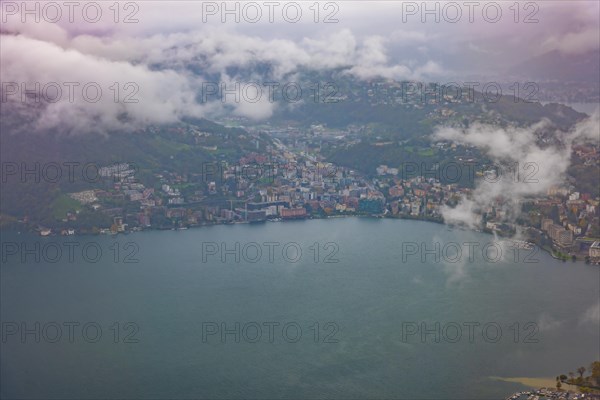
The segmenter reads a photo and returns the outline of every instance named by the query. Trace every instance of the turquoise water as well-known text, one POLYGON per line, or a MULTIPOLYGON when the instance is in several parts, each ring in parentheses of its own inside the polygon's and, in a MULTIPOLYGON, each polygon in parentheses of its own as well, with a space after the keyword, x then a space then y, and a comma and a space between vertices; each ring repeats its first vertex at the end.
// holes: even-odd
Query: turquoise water
POLYGON ((3 259, 1 274, 1 307, 3 330, 1 361, 1 393, 3 398, 138 398, 295 398, 496 399, 522 388, 519 384, 495 381, 491 377, 553 377, 599 359, 597 308, 600 294, 600 268, 579 263, 559 262, 544 253, 531 254, 524 251, 515 263, 514 252, 497 261, 485 260, 480 248, 494 237, 476 232, 449 230, 446 226, 418 221, 352 218, 211 227, 181 231, 155 231, 108 237, 37 237, 2 233, 3 259), (425 243, 432 250, 436 241, 445 250, 438 263, 430 253, 423 262, 408 242, 425 243), (29 254, 23 263, 8 242, 21 246, 40 244, 40 263, 29 254), (465 254, 457 260, 452 243, 478 243, 472 261, 465 254), (431 330, 440 322, 441 337, 407 333, 422 322, 431 330), (235 249, 236 241, 240 247, 238 263, 230 253, 223 263, 219 246, 235 249), (33 332, 21 338, 21 322, 35 332, 35 321, 40 323, 39 344, 33 332), (72 262, 64 252, 65 242, 78 242, 72 262), (239 333, 220 335, 221 323, 234 332, 239 322, 239 333), (479 323, 470 341, 467 323, 479 323), (276 242, 271 261, 265 242, 276 242), (96 247, 103 251, 97 262, 91 262, 96 247), (74 322, 72 343, 65 323, 74 322), (87 261, 79 249, 88 243, 87 261), (503 330, 494 344, 495 326, 503 330), (59 340, 52 322, 62 327, 59 340), (86 337, 80 332, 85 323, 89 324, 86 337), (63 255, 53 252, 54 244, 63 250, 63 255), (457 324, 463 335, 455 341, 457 324), (103 330, 96 340, 95 325, 103 330), (482 326, 494 328, 483 335, 482 326), (124 263, 126 256, 138 263, 124 263), (16 325, 20 332, 9 334, 16 325), (287 255, 280 251, 286 243, 287 255))

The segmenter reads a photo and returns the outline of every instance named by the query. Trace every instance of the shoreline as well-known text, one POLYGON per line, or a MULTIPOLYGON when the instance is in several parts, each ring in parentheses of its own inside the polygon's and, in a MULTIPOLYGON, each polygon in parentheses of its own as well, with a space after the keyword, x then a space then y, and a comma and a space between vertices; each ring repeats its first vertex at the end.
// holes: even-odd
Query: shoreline
POLYGON ((518 383, 528 388, 534 389, 545 388, 556 388, 556 382, 555 378, 547 377, 505 377, 491 376, 488 378, 497 381, 507 382, 512 383, 518 383))
MULTIPOLYGON (((63 235, 53 232, 48 235, 42 235, 37 229, 29 229, 23 232, 11 229, 0 228, 0 231, 13 232, 20 234, 24 232, 33 234, 42 237, 54 237, 59 236, 63 237, 74 236, 80 237, 91 236, 114 236, 127 235, 139 232, 162 231, 174 231, 204 228, 218 226, 228 226, 241 224, 258 225, 271 222, 285 222, 334 219, 355 218, 381 219, 402 220, 407 220, 434 223, 448 227, 452 230, 456 227, 460 230, 481 233, 511 240, 510 238, 498 232, 494 233, 486 229, 477 229, 449 224, 442 220, 438 219, 415 218, 410 216, 393 216, 385 214, 379 215, 371 215, 352 214, 348 215, 336 215, 320 217, 318 216, 312 216, 304 218, 277 219, 251 222, 249 221, 239 221, 194 225, 176 228, 144 228, 123 232, 95 232, 76 233, 68 235, 63 235)), ((555 260, 562 260, 552 250, 532 242, 533 246, 548 254, 555 260)), ((586 264, 584 260, 577 258, 574 262, 586 264)), ((593 262, 588 265, 596 265, 593 262)))

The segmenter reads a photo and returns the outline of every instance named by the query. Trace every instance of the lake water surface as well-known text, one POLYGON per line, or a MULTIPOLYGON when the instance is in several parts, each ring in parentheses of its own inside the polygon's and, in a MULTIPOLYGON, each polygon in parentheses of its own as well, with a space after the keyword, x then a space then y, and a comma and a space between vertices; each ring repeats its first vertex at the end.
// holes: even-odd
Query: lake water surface
POLYGON ((524 386, 496 380, 489 377, 554 377, 600 358, 598 314, 600 286, 599 267, 555 260, 545 253, 505 251, 498 261, 492 245, 485 254, 481 247, 495 240, 492 236, 419 221, 349 218, 341 219, 208 227, 183 231, 154 231, 115 236, 42 237, 4 233, 2 237, 1 297, 2 341, 1 366, 1 396, 9 398, 136 398, 290 398, 501 399, 524 386), (422 256, 420 247, 435 252, 438 242, 440 251, 422 256), (474 249, 471 261, 465 243, 474 249))

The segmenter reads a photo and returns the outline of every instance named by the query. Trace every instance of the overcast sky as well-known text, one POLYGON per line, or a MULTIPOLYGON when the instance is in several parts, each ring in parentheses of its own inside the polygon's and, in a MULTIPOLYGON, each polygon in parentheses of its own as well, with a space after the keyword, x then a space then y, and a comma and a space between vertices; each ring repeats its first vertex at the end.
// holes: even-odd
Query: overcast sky
MULTIPOLYGON (((548 1, 495 1, 417 2, 395 1, 351 1, 245 2, 155 1, 120 2, 117 8, 113 2, 83 2, 70 9, 61 2, 26 2, 30 14, 22 9, 24 2, 1 1, 1 72, 2 82, 97 82, 106 90, 114 82, 136 82, 144 107, 112 102, 105 96, 95 105, 94 119, 116 128, 123 124, 117 117, 126 111, 131 121, 165 122, 176 119, 183 115, 205 115, 215 105, 201 104, 195 100, 204 73, 219 73, 225 82, 237 79, 227 73, 227 66, 250 67, 259 63, 267 63, 273 67, 273 80, 288 76, 300 68, 318 69, 349 66, 354 75, 366 78, 379 75, 390 78, 441 81, 478 75, 501 79, 505 70, 536 55, 555 50, 570 56, 598 50, 600 3, 596 0, 548 1), (194 75, 185 68, 195 64, 201 69, 194 75)), ((39 124, 57 125, 66 118, 76 119, 83 126, 89 123, 90 104, 74 105, 57 102, 39 124)), ((267 118, 272 111, 272 104, 254 104, 250 110, 241 105, 239 112, 267 118)))

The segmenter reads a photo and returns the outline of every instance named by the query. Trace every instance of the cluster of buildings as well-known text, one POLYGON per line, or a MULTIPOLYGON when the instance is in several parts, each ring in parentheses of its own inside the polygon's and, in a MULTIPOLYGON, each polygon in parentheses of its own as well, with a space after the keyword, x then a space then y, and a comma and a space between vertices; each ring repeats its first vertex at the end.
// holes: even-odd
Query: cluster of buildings
POLYGON ((393 178, 394 186, 384 185, 382 188, 382 183, 378 181, 378 186, 388 193, 387 200, 391 215, 408 216, 416 218, 424 217, 428 219, 432 219, 441 220, 440 208, 445 205, 447 201, 469 193, 471 189, 461 188, 456 184, 450 184, 444 185, 438 180, 434 178, 426 178, 422 176, 418 176, 407 179, 393 178))
MULTIPOLYGON (((136 178, 136 168, 126 163, 99 168, 99 176, 110 180, 110 187, 73 193, 71 197, 86 205, 107 215, 112 220, 111 232, 152 228, 173 229, 209 224, 248 222, 348 215, 366 215, 421 219, 443 222, 442 207, 456 204, 463 198, 471 196, 471 189, 457 183, 443 183, 436 177, 422 173, 409 177, 396 166, 379 165, 374 176, 368 178, 352 169, 325 162, 319 154, 321 144, 328 140, 350 142, 360 133, 360 126, 347 132, 329 132, 321 126, 313 126, 308 132, 292 128, 276 129, 269 133, 273 140, 264 153, 247 152, 235 162, 220 161, 197 170, 184 173, 171 171, 154 171, 152 187, 147 187, 136 178)), ((600 260, 598 240, 600 233, 593 228, 598 222, 599 199, 577 191, 571 186, 550 187, 545 197, 527 201, 537 217, 518 222, 524 227, 536 230, 564 254, 584 254, 594 260, 600 260)), ((483 217, 481 229, 501 233, 513 233, 516 227, 506 223, 510 219, 500 198, 498 202, 480 211, 483 217)), ((580 159, 596 163, 598 155, 593 146, 574 149, 580 159)), ((455 151, 454 146, 445 141, 432 145, 443 151, 455 151)), ((457 162, 477 162, 472 158, 459 156, 457 162)), ((193 135, 202 137, 202 131, 193 131, 193 135)), ((486 174, 486 165, 477 175, 486 174)))
POLYGON ((600 254, 597 243, 600 236, 600 224, 598 214, 600 203, 600 199, 592 198, 590 194, 577 192, 573 187, 566 187, 553 187, 548 190, 546 198, 536 200, 532 203, 537 213, 542 216, 540 224, 541 231, 551 240, 552 246, 562 253, 587 257, 594 263, 600 262, 600 254))
POLYGON ((254 153, 247 154, 235 163, 221 162, 203 170, 184 175, 165 171, 154 174, 155 187, 147 187, 136 179, 135 171, 126 164, 102 168, 102 176, 112 179, 110 188, 89 190, 70 194, 71 197, 111 218, 112 224, 110 229, 113 233, 148 228, 181 228, 205 224, 243 222, 260 222, 270 219, 295 219, 338 214, 383 214, 385 210, 385 196, 371 187, 361 176, 350 170, 319 161, 305 153, 297 154, 286 150, 282 145, 271 152, 270 156, 254 153))
POLYGON ((351 94, 352 99, 356 101, 361 98, 366 98, 367 102, 372 105, 402 105, 408 108, 415 108, 422 109, 426 105, 444 105, 465 103, 474 101, 473 89, 463 86, 459 86, 455 83, 450 83, 446 85, 434 84, 427 84, 419 82, 400 82, 393 80, 377 80, 373 81, 366 81, 357 87, 356 91, 351 94))
POLYGON ((69 196, 82 204, 90 204, 95 202, 98 201, 95 190, 86 190, 79 192, 75 193, 71 193, 69 196))
POLYGON ((592 400, 596 399, 600 399, 600 395, 596 394, 586 394, 563 391, 547 388, 540 388, 542 389, 531 391, 524 391, 515 393, 508 397, 507 400, 551 400, 583 400, 588 399, 592 400))
POLYGON ((548 218, 542 219, 542 231, 548 234, 549 237, 561 247, 567 247, 572 245, 574 236, 573 231, 565 228, 561 225, 555 224, 553 220, 548 218))
MULTIPOLYGON (((70 194, 73 198, 112 217, 112 232, 119 232, 129 229, 164 228, 182 228, 205 224, 247 222, 342 215, 362 215, 391 216, 442 221, 441 208, 470 195, 471 189, 455 184, 443 184, 436 178, 420 176, 406 177, 399 176, 398 168, 381 165, 377 168, 377 176, 369 179, 349 169, 318 160, 308 152, 301 150, 291 151, 277 139, 268 154, 249 153, 234 163, 221 162, 218 166, 184 175, 165 171, 153 174, 158 182, 154 187, 147 187, 136 179, 135 170, 126 164, 100 168, 101 176, 112 179, 112 188, 91 190, 70 194)), ((542 216, 539 228, 562 252, 569 254, 587 252, 592 260, 600 259, 600 246, 597 241, 587 239, 584 235, 591 233, 590 226, 597 221, 598 200, 567 187, 552 187, 545 198, 534 200, 533 204, 542 216), (558 209, 558 218, 551 218, 551 207, 558 209)), ((506 216, 501 206, 481 210, 487 216, 483 229, 500 232, 511 230, 504 222, 506 216)))

